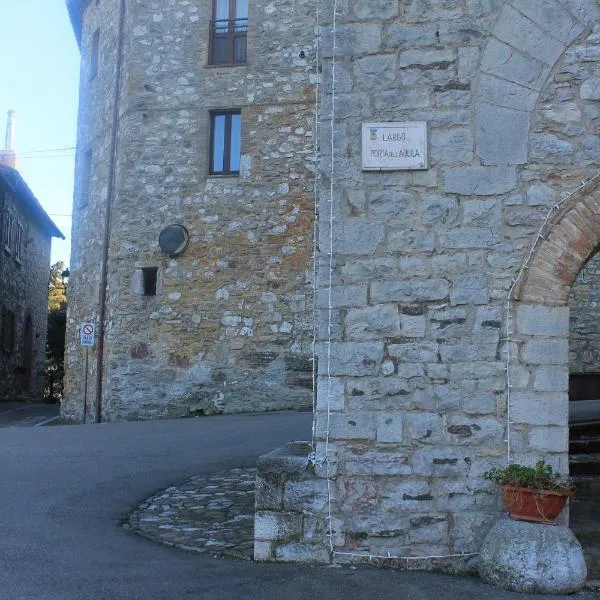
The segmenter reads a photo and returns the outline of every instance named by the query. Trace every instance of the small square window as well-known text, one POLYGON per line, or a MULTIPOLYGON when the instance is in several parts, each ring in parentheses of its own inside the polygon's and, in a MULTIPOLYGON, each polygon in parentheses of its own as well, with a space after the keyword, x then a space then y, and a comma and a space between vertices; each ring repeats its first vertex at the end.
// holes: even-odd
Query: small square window
POLYGON ((234 175, 239 174, 241 153, 241 114, 239 110, 230 110, 232 111, 213 112, 211 114, 210 157, 210 174, 234 175))
POLYGON ((91 183, 92 163, 93 157, 92 150, 87 150, 84 154, 81 174, 80 193, 79 192, 80 200, 79 206, 82 208, 88 205, 90 194, 91 183))
POLYGON ((148 296, 155 296, 157 292, 157 283, 158 267, 147 267, 142 269, 142 275, 143 295, 148 296))
POLYGON ((8 255, 12 254, 13 250, 14 222, 13 214, 9 210, 5 210, 3 214, 2 235, 2 242, 4 250, 8 255))
POLYGON ((24 258, 24 248, 25 244, 24 231, 23 225, 19 222, 16 222, 15 233, 14 255, 15 261, 21 264, 24 258))
POLYGON ((16 319, 14 313, 5 307, 3 307, 2 314, 2 347, 5 352, 13 352, 15 347, 16 319))

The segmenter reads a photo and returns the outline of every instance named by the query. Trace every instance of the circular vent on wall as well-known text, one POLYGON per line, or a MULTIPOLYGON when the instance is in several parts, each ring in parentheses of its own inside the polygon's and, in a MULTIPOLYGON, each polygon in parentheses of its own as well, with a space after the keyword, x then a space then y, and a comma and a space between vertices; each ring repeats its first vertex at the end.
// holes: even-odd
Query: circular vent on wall
POLYGON ((182 253, 185 249, 187 245, 189 237, 187 229, 181 225, 174 224, 166 227, 160 232, 159 239, 159 245, 162 251, 171 256, 176 256, 182 253))

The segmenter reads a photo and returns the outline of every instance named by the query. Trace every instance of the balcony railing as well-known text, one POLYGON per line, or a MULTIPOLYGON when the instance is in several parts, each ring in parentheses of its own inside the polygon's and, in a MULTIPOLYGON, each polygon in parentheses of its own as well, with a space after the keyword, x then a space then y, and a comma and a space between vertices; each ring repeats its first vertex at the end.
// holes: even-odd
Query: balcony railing
POLYGON ((211 21, 210 26, 210 55, 209 64, 214 65, 227 65, 244 64, 246 61, 246 46, 248 23, 248 18, 240 18, 238 19, 224 19, 211 21))

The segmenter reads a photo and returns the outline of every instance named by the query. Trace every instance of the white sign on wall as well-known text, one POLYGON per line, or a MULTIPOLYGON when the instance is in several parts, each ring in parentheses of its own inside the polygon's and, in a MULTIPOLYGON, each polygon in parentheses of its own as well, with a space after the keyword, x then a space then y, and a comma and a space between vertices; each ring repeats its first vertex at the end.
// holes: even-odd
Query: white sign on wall
POLYGON ((81 323, 80 328, 80 342, 82 346, 87 347, 93 347, 95 344, 95 323, 81 323))
POLYGON ((427 122, 391 122, 389 123, 362 123, 362 164, 363 170, 375 170, 379 171, 396 170, 423 170, 428 168, 427 151, 427 122))

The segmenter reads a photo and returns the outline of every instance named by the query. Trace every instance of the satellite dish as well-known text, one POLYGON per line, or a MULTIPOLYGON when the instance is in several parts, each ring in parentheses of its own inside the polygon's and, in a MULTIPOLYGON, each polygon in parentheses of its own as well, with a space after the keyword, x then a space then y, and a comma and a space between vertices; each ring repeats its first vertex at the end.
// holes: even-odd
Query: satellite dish
POLYGON ((187 245, 189 237, 187 229, 183 225, 174 224, 166 227, 160 232, 159 239, 159 245, 162 251, 171 256, 176 256, 182 253, 185 249, 187 245))

